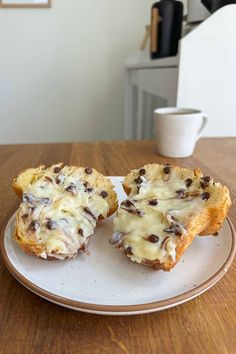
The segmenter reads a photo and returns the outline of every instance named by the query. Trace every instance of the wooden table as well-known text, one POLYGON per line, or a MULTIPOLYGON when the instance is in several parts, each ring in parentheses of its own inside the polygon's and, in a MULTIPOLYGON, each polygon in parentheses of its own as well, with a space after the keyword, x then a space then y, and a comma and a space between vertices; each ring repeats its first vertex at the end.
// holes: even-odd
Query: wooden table
MULTIPOLYGON (((222 280, 207 292, 186 304, 161 312, 152 314, 124 317, 120 316, 110 317, 86 314, 77 312, 63 308, 48 302, 35 295, 26 289, 15 280, 7 270, 2 262, 0 262, 0 353, 8 354, 25 353, 107 353, 111 354, 128 353, 181 353, 191 354, 220 353, 236 353, 236 260, 222 280)), ((30 145, 0 146, 0 185, 1 199, 0 220, 2 228, 5 222, 16 209, 19 203, 11 188, 11 180, 22 169, 43 163, 50 164, 60 161, 70 164, 93 166, 106 175, 124 175, 132 168, 137 168, 148 162, 167 162, 189 167, 201 167, 205 174, 213 176, 229 186, 233 203, 229 215, 236 226, 236 138, 216 139, 200 139, 195 153, 193 157, 182 159, 169 159, 161 157, 156 154, 153 142, 148 141, 138 142, 106 142, 71 144, 30 145)))

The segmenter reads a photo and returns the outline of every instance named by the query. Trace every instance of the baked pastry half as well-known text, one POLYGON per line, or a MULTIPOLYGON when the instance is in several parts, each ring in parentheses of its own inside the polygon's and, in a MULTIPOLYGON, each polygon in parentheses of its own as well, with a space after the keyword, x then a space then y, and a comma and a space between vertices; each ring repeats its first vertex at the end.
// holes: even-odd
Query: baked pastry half
POLYGON ((154 164, 149 164, 140 169, 131 171, 124 179, 123 187, 129 198, 122 202, 114 222, 114 233, 110 242, 116 247, 122 250, 133 261, 147 265, 157 269, 170 270, 177 262, 186 249, 191 243, 196 235, 208 235, 216 233, 220 228, 226 216, 231 203, 229 192, 227 187, 215 182, 210 176, 203 176, 199 169, 192 170, 175 166, 154 164))
POLYGON ((62 166, 62 164, 57 164, 50 167, 41 166, 23 171, 13 182, 13 187, 18 196, 22 198, 22 202, 17 213, 17 217, 16 228, 14 237, 24 251, 45 259, 49 258, 66 259, 74 258, 80 251, 88 252, 87 248, 90 236, 93 234, 97 221, 105 218, 111 215, 116 211, 118 206, 116 194, 109 178, 105 177, 94 169, 87 167, 62 166))

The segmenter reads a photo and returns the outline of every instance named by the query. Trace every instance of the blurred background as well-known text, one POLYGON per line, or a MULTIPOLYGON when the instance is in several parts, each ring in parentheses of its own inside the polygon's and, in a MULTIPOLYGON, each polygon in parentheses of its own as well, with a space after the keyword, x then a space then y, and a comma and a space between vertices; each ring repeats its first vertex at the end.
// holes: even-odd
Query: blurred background
MULTIPOLYGON (((148 138, 152 136, 152 111, 159 106, 174 105, 182 105, 205 110, 213 119, 205 133, 209 136, 236 135, 235 117, 231 118, 236 106, 229 95, 236 82, 235 64, 236 52, 236 45, 232 39, 236 32, 235 25, 231 19, 235 14, 235 4, 230 12, 222 8, 210 16, 210 11, 201 5, 201 10, 196 10, 190 14, 198 17, 187 20, 189 2, 184 2, 182 35, 183 41, 176 54, 159 58, 150 58, 150 44, 145 45, 146 27, 151 21, 151 8, 154 2, 147 0, 98 0, 51 0, 51 8, 0 8, 0 41, 1 45, 0 66, 0 117, 1 121, 0 144, 16 143, 55 142, 148 138), (213 102, 207 107, 207 93, 213 102), (215 108, 219 104, 223 105, 222 111, 215 108), (218 75, 217 84, 211 81, 218 75), (232 123, 228 130, 224 127, 232 123), (224 123, 219 125, 222 118, 224 123), (225 112, 224 119, 221 112, 225 112), (218 115, 215 119, 215 110, 218 115)), ((200 0, 193 0, 200 5, 200 0)))

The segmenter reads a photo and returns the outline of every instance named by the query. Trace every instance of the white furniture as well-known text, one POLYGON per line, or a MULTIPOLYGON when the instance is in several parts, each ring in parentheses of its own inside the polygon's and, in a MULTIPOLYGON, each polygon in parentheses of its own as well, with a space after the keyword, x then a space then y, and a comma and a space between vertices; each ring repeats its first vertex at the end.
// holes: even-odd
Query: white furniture
POLYGON ((152 117, 154 109, 165 106, 174 106, 176 103, 177 92, 178 58, 174 57, 156 60, 150 60, 146 57, 137 55, 127 58, 126 63, 125 94, 124 130, 124 139, 139 139, 148 138, 152 135, 153 127, 152 117))
POLYGON ((230 5, 222 8, 216 12, 181 41, 177 102, 178 106, 196 107, 202 110, 208 115, 209 121, 203 135, 208 136, 236 136, 236 101, 235 97, 236 81, 236 5, 230 5))
POLYGON ((235 98, 236 76, 236 43, 235 39, 236 31, 236 5, 230 5, 220 9, 190 33, 181 40, 179 58, 169 58, 152 61, 148 59, 141 59, 136 56, 128 58, 126 65, 126 83, 124 125, 124 139, 139 139, 152 137, 153 131, 152 115, 155 108, 166 106, 173 106, 193 108, 197 108, 204 111, 208 116, 209 122, 202 136, 236 136, 236 113, 235 98))

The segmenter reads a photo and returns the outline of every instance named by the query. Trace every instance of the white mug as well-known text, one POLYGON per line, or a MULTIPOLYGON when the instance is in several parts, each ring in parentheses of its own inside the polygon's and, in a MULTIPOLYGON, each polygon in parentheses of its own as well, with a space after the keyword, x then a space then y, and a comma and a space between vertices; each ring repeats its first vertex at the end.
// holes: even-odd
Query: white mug
POLYGON ((196 143, 207 122, 207 118, 205 114, 198 110, 192 109, 172 108, 159 108, 154 111, 154 122, 157 152, 164 156, 181 158, 189 156, 193 154, 196 143))

